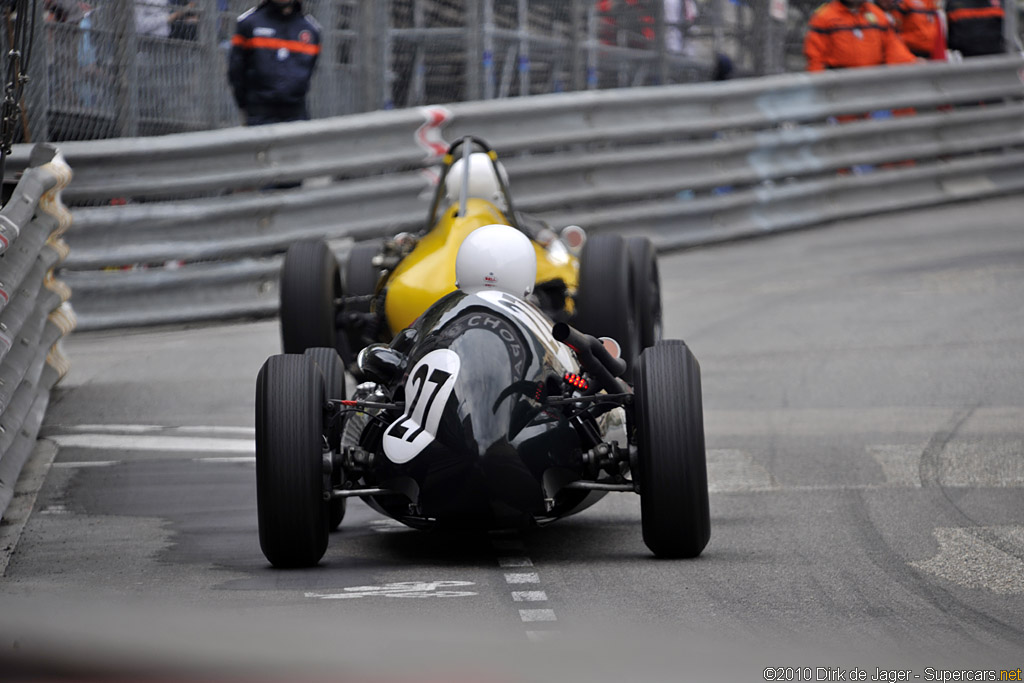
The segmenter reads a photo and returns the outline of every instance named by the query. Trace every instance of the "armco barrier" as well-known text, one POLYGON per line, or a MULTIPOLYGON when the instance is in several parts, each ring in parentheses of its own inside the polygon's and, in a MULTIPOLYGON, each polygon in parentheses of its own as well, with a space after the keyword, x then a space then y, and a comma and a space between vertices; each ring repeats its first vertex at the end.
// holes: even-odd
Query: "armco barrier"
POLYGON ((232 129, 163 137, 64 144, 62 148, 77 174, 64 196, 77 204, 68 241, 74 246, 61 274, 75 289, 81 330, 273 314, 277 304, 277 271, 283 251, 297 239, 313 236, 355 240, 424 228, 432 175, 425 167, 435 163, 444 143, 471 133, 493 144, 508 169, 517 208, 537 214, 557 228, 575 222, 594 232, 606 230, 649 235, 660 248, 673 248, 813 225, 837 219, 1020 191, 1024 183, 1024 62, 1018 57, 990 57, 953 64, 932 63, 677 86, 561 94, 376 113, 248 129, 232 129), (302 181, 300 189, 261 191, 258 187, 302 181))
POLYGON ((70 225, 71 215, 61 202, 60 192, 72 178, 70 168, 55 148, 38 144, 31 150, 27 168, 0 214, 0 381, 0 517, 10 503, 20 471, 31 453, 48 404, 52 387, 67 372, 69 365, 61 351, 60 340, 75 327, 75 316, 68 302, 70 291, 66 285, 53 277, 54 268, 68 255, 68 249, 61 237, 70 225))

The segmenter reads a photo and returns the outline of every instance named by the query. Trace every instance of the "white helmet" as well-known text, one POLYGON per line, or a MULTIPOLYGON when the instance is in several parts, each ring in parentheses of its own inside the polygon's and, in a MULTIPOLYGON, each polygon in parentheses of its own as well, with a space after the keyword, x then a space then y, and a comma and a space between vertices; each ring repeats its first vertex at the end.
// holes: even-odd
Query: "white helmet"
POLYGON ((456 286, 468 293, 496 290, 522 297, 532 292, 537 270, 536 254, 532 243, 528 237, 520 231, 507 225, 494 224, 477 228, 468 235, 460 246, 456 259, 456 286))
MULTIPOLYGON (((470 155, 468 160, 469 172, 467 198, 475 198, 484 199, 496 204, 503 211, 507 209, 499 181, 493 168, 497 167, 502 179, 507 186, 508 180, 507 173, 500 162, 492 162, 490 158, 486 153, 476 152, 470 155)), ((466 164, 464 158, 459 158, 451 166, 446 177, 445 186, 447 198, 453 203, 458 201, 462 193, 464 171, 466 164)))

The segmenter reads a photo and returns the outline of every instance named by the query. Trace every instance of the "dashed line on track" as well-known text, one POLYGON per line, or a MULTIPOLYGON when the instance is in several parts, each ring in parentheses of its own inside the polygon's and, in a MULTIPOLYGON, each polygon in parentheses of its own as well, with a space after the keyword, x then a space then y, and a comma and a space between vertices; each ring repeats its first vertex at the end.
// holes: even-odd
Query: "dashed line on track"
MULTIPOLYGON (((493 547, 499 554, 497 562, 500 569, 519 569, 534 568, 534 563, 525 553, 525 546, 520 538, 492 535, 491 542, 493 547)), ((522 608, 517 609, 521 623, 531 625, 549 624, 558 622, 555 610, 548 607, 538 607, 522 608)), ((524 586, 541 584, 540 574, 535 571, 509 571, 503 573, 507 585, 514 588, 524 586)), ((535 604, 548 602, 547 592, 543 590, 511 590, 510 595, 514 603, 531 603, 535 604)), ((556 629, 535 630, 529 629, 524 632, 529 642, 539 642, 557 637, 561 633, 556 629)))

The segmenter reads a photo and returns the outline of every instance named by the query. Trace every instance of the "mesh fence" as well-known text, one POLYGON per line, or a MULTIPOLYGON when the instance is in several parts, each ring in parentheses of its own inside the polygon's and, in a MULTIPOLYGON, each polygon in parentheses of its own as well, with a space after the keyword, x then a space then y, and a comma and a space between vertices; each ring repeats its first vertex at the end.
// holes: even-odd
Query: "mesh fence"
MULTIPOLYGON (((309 98, 310 114, 316 118, 380 109, 576 90, 689 82, 713 78, 717 54, 729 55, 738 75, 757 75, 801 67, 798 42, 805 21, 801 9, 791 11, 790 22, 775 21, 768 15, 767 0, 305 0, 303 10, 323 25, 322 49, 309 98)), ((87 0, 40 0, 36 37, 35 75, 26 88, 25 115, 19 141, 55 141, 141 136, 236 126, 241 122, 227 85, 226 64, 236 17, 253 4, 253 0, 87 0), (181 13, 177 21, 169 21, 172 12, 181 13)), ((0 45, 6 55, 14 18, 5 10, 0 45)))

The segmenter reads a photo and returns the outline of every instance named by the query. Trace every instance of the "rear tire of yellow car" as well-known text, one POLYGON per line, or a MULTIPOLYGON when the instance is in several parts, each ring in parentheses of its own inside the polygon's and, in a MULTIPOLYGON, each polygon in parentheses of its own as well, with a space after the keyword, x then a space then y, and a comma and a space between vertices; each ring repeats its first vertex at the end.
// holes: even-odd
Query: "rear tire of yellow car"
POLYGON ((259 536, 261 549, 272 565, 279 568, 308 567, 317 564, 326 551, 328 539, 329 506, 323 497, 322 449, 323 439, 323 414, 326 397, 322 372, 310 357, 292 354, 270 356, 258 374, 256 393, 256 483, 259 536))
POLYGON ((295 243, 286 252, 280 279, 280 320, 283 352, 290 354, 302 354, 306 349, 320 347, 337 348, 336 313, 336 302, 342 292, 337 260, 324 240, 309 240, 295 243))
MULTIPOLYGON (((355 243, 345 260, 342 292, 345 297, 373 295, 381 273, 380 269, 372 264, 372 260, 381 250, 381 240, 355 243)), ((345 302, 341 318, 342 324, 340 331, 339 350, 346 368, 354 368, 356 356, 362 348, 373 340, 367 340, 359 329, 348 330, 344 328, 345 313, 369 313, 371 309, 370 301, 345 302)))
POLYGON ((660 279, 656 252, 650 239, 646 237, 632 237, 627 240, 634 283, 636 321, 638 326, 640 347, 637 352, 652 346, 662 338, 662 313, 660 279))
POLYGON ((710 538, 710 519, 700 375, 699 365, 690 350, 681 340, 665 340, 641 353, 637 368, 634 401, 638 451, 637 464, 639 471, 633 473, 640 485, 642 531, 644 543, 659 558, 693 558, 699 556, 710 538))
POLYGON ((579 280, 575 300, 576 310, 572 325, 580 331, 595 337, 608 336, 614 338, 620 345, 622 358, 628 363, 624 378, 630 382, 639 351, 639 332, 635 316, 636 298, 633 289, 629 252, 625 241, 620 235, 595 235, 587 239, 580 256, 579 280))
MULTIPOLYGON (((317 347, 305 351, 304 355, 312 359, 320 370, 324 378, 326 399, 342 400, 347 398, 345 375, 341 360, 334 348, 317 347)), ((339 527, 345 515, 347 507, 347 498, 335 498, 329 502, 329 529, 334 530, 339 527)), ((340 453, 341 429, 341 420, 336 420, 334 425, 325 425, 325 435, 332 450, 336 453, 340 453)), ((331 482, 333 487, 340 487, 343 482, 341 467, 336 467, 332 473, 331 482)))

